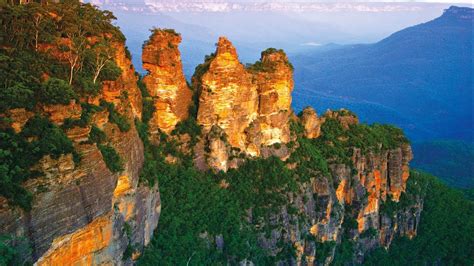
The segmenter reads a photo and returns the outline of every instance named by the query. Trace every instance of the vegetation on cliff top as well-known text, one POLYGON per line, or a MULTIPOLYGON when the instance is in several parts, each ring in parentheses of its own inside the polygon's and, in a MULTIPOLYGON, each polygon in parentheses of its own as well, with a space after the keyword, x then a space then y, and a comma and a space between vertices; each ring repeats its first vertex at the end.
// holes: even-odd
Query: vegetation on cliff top
MULTIPOLYGON (((323 129, 325 137, 315 140, 310 140, 302 137, 302 125, 296 122, 292 125, 293 134, 299 135, 297 142, 288 144, 296 149, 286 163, 275 157, 248 159, 237 169, 231 169, 226 173, 200 172, 195 169, 191 154, 183 154, 178 148, 179 144, 173 135, 169 136, 162 135, 158 145, 152 145, 148 139, 146 124, 136 121, 140 134, 146 145, 145 165, 141 174, 141 181, 152 185, 159 181, 162 209, 157 232, 139 260, 139 265, 171 264, 187 264, 237 263, 247 258, 257 264, 271 264, 281 260, 287 261, 295 256, 295 248, 287 243, 278 242, 279 252, 272 255, 262 248, 259 242, 260 236, 270 236, 272 230, 284 230, 278 223, 270 223, 283 208, 300 219, 305 219, 300 211, 288 204, 288 193, 298 192, 302 184, 317 176, 330 176, 328 165, 336 156, 341 161, 348 162, 351 154, 351 146, 358 142, 361 149, 374 151, 390 149, 404 142, 399 130, 386 126, 355 126, 348 130, 344 130, 330 121, 323 129), (166 160, 168 154, 178 158, 179 164, 169 164, 166 160), (289 169, 286 164, 297 164, 295 169, 289 169), (336 144, 336 148, 330 148, 329 142, 336 144), (349 137, 340 141, 342 135, 349 137)), ((173 134, 189 134, 192 139, 200 139, 200 131, 193 119, 180 124, 173 134)), ((308 235, 308 240, 313 241, 318 248, 318 260, 322 261, 330 254, 336 242, 320 243, 308 235)))
MULTIPOLYGON (((28 170, 44 156, 49 155, 56 158, 62 154, 73 153, 76 163, 80 157, 75 152, 71 142, 63 131, 74 126, 86 127, 90 122, 91 114, 101 108, 79 101, 99 95, 102 81, 116 80, 122 72, 115 62, 116 44, 123 43, 125 39, 120 30, 111 23, 115 18, 110 11, 102 11, 93 5, 74 0, 69 0, 51 5, 32 2, 25 5, 14 5, 0 2, 0 73, 0 112, 7 115, 0 119, 0 194, 8 199, 10 204, 18 205, 27 210, 31 207, 32 195, 22 187, 22 183, 28 179, 37 176, 42 173, 34 173, 28 170), (52 124, 40 108, 45 105, 68 105, 73 99, 83 107, 82 117, 78 120, 66 119, 60 128, 52 124), (11 122, 7 112, 14 108, 24 108, 34 114, 21 132, 17 133, 9 126, 11 122)), ((113 105, 106 104, 110 115, 110 120, 118 125, 121 131, 126 131, 131 127, 127 120, 113 109, 113 105)), ((104 148, 105 157, 114 157, 109 148, 104 148)), ((114 158, 115 163, 109 163, 116 170, 121 168, 114 158)))

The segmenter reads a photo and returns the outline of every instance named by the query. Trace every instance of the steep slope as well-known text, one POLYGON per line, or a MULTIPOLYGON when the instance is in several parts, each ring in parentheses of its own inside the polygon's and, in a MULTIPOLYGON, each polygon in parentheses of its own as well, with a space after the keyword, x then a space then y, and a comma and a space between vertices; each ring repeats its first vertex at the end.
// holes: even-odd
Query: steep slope
POLYGON ((261 60, 245 68, 239 61, 236 50, 227 38, 222 37, 218 40, 216 52, 206 57, 205 62, 197 67, 193 79, 194 95, 198 100, 197 111, 168 135, 163 135, 158 143, 146 145, 147 157, 142 177, 153 185, 158 174, 163 199, 167 199, 154 240, 138 262, 148 265, 160 263, 183 264, 191 261, 196 264, 225 263, 290 263, 327 264, 344 252, 344 262, 363 262, 365 254, 379 246, 388 247, 397 236, 415 237, 423 200, 416 194, 405 193, 409 176, 409 162, 412 157, 411 148, 400 130, 389 126, 360 124, 358 118, 347 110, 329 111, 319 118, 313 109, 306 109, 300 117, 295 116, 290 108, 293 85, 292 67, 283 51, 270 48, 262 53, 261 60))
POLYGON ((446 265, 472 265, 474 262, 474 243, 472 236, 474 233, 474 202, 470 199, 465 198, 461 191, 448 187, 440 182, 439 178, 426 174, 413 171, 410 182, 415 182, 421 185, 421 190, 416 192, 418 194, 425 194, 424 207, 420 219, 417 237, 411 240, 404 238, 400 238, 393 242, 389 250, 378 249, 371 254, 364 264, 368 265, 409 265, 432 264, 436 263, 446 265), (452 230, 452 224, 456 224, 456 230, 452 230))
POLYGON ((137 86, 137 77, 126 50, 123 36, 111 23, 114 17, 88 4, 72 1, 65 3, 43 6, 34 3, 20 6, 2 6, 0 10, 6 31, 1 46, 2 90, 0 97, 2 109, 0 126, 1 160, 0 233, 12 236, 14 241, 9 242, 16 251, 18 243, 26 242, 29 248, 14 255, 12 264, 30 262, 35 262, 39 265, 80 265, 129 263, 150 240, 152 234, 157 225, 160 211, 160 199, 157 185, 149 187, 139 184, 139 176, 144 160, 143 146, 133 122, 141 117, 142 105, 141 93, 137 86), (36 26, 41 28, 38 43, 21 42, 23 37, 31 41, 34 27, 30 22, 30 16, 38 18, 36 26))
POLYGON ((307 105, 313 105, 321 109, 347 107, 355 111, 366 121, 379 121, 397 124, 407 131, 410 138, 421 140, 437 138, 449 138, 471 140, 474 131, 473 126, 472 78, 473 74, 473 31, 472 27, 473 9, 467 8, 451 7, 440 17, 432 21, 402 30, 377 43, 368 45, 355 45, 322 53, 308 54, 294 57, 293 61, 298 67, 295 73, 297 88, 294 104, 298 110, 307 105))

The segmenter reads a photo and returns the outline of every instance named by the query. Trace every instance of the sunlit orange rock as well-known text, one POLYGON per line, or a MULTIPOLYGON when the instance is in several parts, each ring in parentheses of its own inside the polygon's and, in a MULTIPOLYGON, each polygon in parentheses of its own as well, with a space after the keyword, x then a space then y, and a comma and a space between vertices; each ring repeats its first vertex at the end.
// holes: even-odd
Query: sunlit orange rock
POLYGON ((169 30, 154 30, 149 40, 145 43, 142 54, 143 68, 149 72, 144 78, 143 81, 146 85, 149 93, 153 99, 155 111, 149 124, 152 132, 159 130, 169 133, 174 129, 177 123, 184 120, 188 117, 188 113, 192 98, 192 92, 186 82, 183 71, 180 52, 178 46, 181 41, 181 36, 173 31, 169 30))
POLYGON ((252 81, 252 76, 245 69, 238 59, 236 50, 229 40, 221 36, 217 44, 217 49, 214 58, 211 59, 208 70, 202 76, 200 82, 201 86, 200 88, 199 107, 197 119, 198 123, 203 126, 204 132, 209 132, 212 126, 216 125, 223 129, 227 135, 230 145, 246 150, 246 139, 245 130, 258 115, 258 100, 257 87, 252 81))
POLYGON ((73 100, 67 105, 63 105, 59 104, 55 105, 46 105, 42 106, 42 110, 45 115, 47 115, 50 121, 57 125, 62 125, 66 119, 79 119, 81 115, 82 111, 81 105, 75 102, 77 101, 73 100))
POLYGON ((90 265, 97 264, 97 262, 93 261, 93 254, 107 247, 111 241, 113 233, 112 229, 111 217, 108 215, 97 219, 83 228, 71 234, 55 239, 51 247, 37 263, 38 266, 47 265, 90 265))
POLYGON ((34 113, 23 108, 18 108, 14 109, 9 109, 6 115, 11 119, 11 126, 17 134, 21 131, 23 127, 30 118, 34 116, 34 113))
POLYGON ((318 118, 316 111, 311 107, 307 107, 302 111, 301 120, 301 121, 304 127, 306 137, 312 139, 317 138, 320 136, 321 132, 321 125, 324 121, 324 119, 322 119, 318 118))

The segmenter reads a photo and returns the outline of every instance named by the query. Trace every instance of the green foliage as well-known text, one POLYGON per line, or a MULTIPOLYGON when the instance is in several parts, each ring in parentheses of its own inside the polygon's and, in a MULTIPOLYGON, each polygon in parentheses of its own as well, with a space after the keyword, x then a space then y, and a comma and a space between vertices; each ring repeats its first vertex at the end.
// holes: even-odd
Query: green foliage
POLYGON ((81 103, 82 112, 81 115, 80 119, 75 120, 73 119, 65 119, 64 124, 61 126, 65 129, 68 129, 74 127, 74 126, 85 127, 89 125, 91 121, 92 117, 93 114, 102 110, 103 110, 103 107, 94 105, 92 104, 85 103, 81 103))
MULTIPOLYGON (((141 175, 141 181, 153 185, 158 181, 160 185, 160 193, 163 200, 163 207, 158 230, 161 234, 156 234, 140 259, 139 264, 143 265, 162 264, 186 264, 189 259, 192 264, 226 263, 229 261, 235 263, 245 258, 250 259, 257 263, 268 263, 269 255, 259 247, 257 240, 258 232, 264 233, 274 228, 267 223, 272 214, 280 210, 283 205, 287 204, 286 191, 296 191, 297 186, 292 173, 281 160, 274 158, 249 160, 237 170, 230 170, 226 173, 215 174, 198 172, 192 164, 191 158, 183 157, 183 163, 176 165, 167 164, 164 159, 165 155, 170 151, 165 137, 159 146, 146 145, 145 163, 141 175), (214 242, 214 239, 205 237, 206 233, 210 236, 222 235, 225 245, 223 250, 216 249, 215 244, 209 245, 208 241, 214 242), (248 208, 252 208, 252 225, 246 222, 248 208), (227 190, 221 187, 222 182, 228 184, 227 190)), ((281 250, 291 254, 292 248, 281 250)))
POLYGON ((29 170, 31 163, 31 154, 29 153, 32 148, 32 145, 19 135, 14 133, 11 129, 0 131, 0 194, 8 199, 10 205, 18 205, 28 211, 31 207, 31 203, 32 195, 20 185, 20 184, 32 175, 29 170))
MULTIPOLYGON (((258 61, 257 61, 253 64, 246 64, 246 68, 251 71, 258 72, 263 72, 270 71, 273 69, 273 65, 266 63, 265 63, 260 60, 258 61)), ((270 48, 265 49, 267 50, 262 51, 261 56, 262 59, 264 56, 276 53, 284 54, 282 55, 286 56, 286 54, 282 49, 270 48)), ((294 68, 292 64, 287 60, 285 61, 286 65, 292 70, 290 71, 294 71, 294 68)))
MULTIPOLYGON (((149 44, 153 37, 158 34, 162 33, 166 33, 171 34, 176 36, 180 36, 181 35, 174 30, 175 29, 159 28, 154 27, 149 31, 153 34, 151 34, 149 39, 144 42, 143 47, 149 44)), ((169 47, 172 48, 174 47, 169 47)))
POLYGON ((115 107, 113 103, 106 102, 105 100, 101 100, 100 105, 103 107, 107 108, 107 109, 109 113, 109 121, 117 125, 122 132, 126 132, 130 130, 131 126, 129 122, 126 117, 117 112, 116 113, 115 107))
POLYGON ((32 173, 29 169, 45 155, 50 155, 54 158, 58 158, 61 154, 75 153, 72 143, 67 137, 62 130, 53 124, 48 119, 38 116, 34 116, 25 125, 21 133, 17 134, 10 128, 0 130, 0 190, 0 194, 8 199, 10 204, 18 205, 26 210, 31 208, 32 195, 20 185, 27 179, 38 175, 40 173, 32 173))
POLYGON ((100 77, 99 75, 100 80, 105 81, 114 81, 118 79, 122 73, 122 71, 120 67, 114 62, 112 61, 108 61, 105 65, 101 72, 100 73, 100 77))
POLYGON ((315 242, 316 244, 316 252, 315 256, 318 262, 320 263, 324 263, 326 258, 330 255, 336 245, 336 242, 334 241, 327 241, 325 242, 315 242))
POLYGON ((120 156, 112 146, 100 144, 98 147, 103 157, 105 163, 107 167, 111 172, 115 173, 120 172, 124 170, 123 166, 123 162, 120 156))
POLYGON ((172 132, 172 134, 188 134, 191 138, 191 146, 194 146, 197 142, 198 138, 201 134, 201 126, 197 124, 196 120, 193 116, 189 116, 186 120, 178 122, 178 123, 175 128, 172 132))
POLYGON ((89 96, 96 96, 98 95, 100 91, 102 86, 98 83, 94 83, 90 78, 91 77, 83 76, 78 76, 74 81, 74 86, 76 90, 79 94, 89 96))
POLYGON ((23 108, 32 109, 34 102, 34 92, 28 88, 22 83, 16 83, 10 87, 0 90, 0 112, 3 112, 9 109, 18 108, 23 108))
POLYGON ((30 143, 35 148, 31 152, 38 160, 45 155, 49 154, 54 158, 59 158, 59 156, 63 154, 72 153, 74 150, 72 143, 65 134, 62 130, 53 124, 47 119, 39 116, 35 116, 29 120, 25 125, 21 133, 22 137, 26 138, 33 137, 38 138, 30 143))
POLYGON ((376 236, 377 234, 377 230, 371 227, 360 234, 360 238, 372 238, 376 236))
POLYGON ((474 201, 474 188, 472 189, 466 189, 462 190, 462 191, 466 197, 468 199, 472 201, 474 201))
POLYGON ((450 188, 443 184, 435 177, 425 174, 417 172, 412 172, 410 179, 412 183, 407 186, 414 188, 413 192, 408 192, 408 194, 421 192, 425 195, 423 211, 421 215, 417 236, 411 240, 405 238, 401 238, 394 240, 388 251, 381 249, 374 251, 365 261, 365 265, 431 265, 435 264, 446 265, 472 265, 474 262, 474 242, 472 238, 474 234, 474 203, 466 199, 460 191, 450 188))
POLYGON ((142 77, 139 77, 138 81, 137 79, 137 84, 141 92, 142 98, 143 107, 142 110, 142 121, 143 123, 148 124, 148 123, 153 116, 155 109, 153 98, 150 95, 143 81, 142 77))
POLYGON ((99 128, 95 125, 92 125, 91 130, 89 134, 89 141, 92 143, 101 144, 105 142, 107 138, 104 132, 99 128))
POLYGON ((474 188, 474 142, 439 140, 435 141, 417 142, 413 143, 413 151, 415 155, 413 161, 410 163, 416 168, 432 174, 439 177, 449 185, 461 188, 474 188))
POLYGON ((31 255, 31 250, 30 246, 28 242, 25 238, 21 238, 7 235, 0 235, 0 265, 30 265, 31 263, 29 259, 31 255))
POLYGON ((148 131, 148 125, 144 123, 138 119, 135 119, 135 128, 136 128, 140 138, 144 144, 145 146, 149 144, 148 131))
POLYGON ((93 5, 75 0, 58 2, 53 5, 48 5, 31 2, 26 5, 4 5, 0 10, 2 29, 0 33, 0 39, 2 43, 0 50, 0 68, 2 72, 0 76, 0 84, 2 88, 0 95, 1 110, 20 107, 32 108, 37 100, 49 104, 67 104, 68 100, 75 97, 74 91, 82 96, 95 96, 101 87, 96 82, 97 76, 101 80, 114 80, 122 73, 113 60, 115 52, 112 43, 123 43, 125 39, 117 27, 111 23, 115 18, 110 11, 102 11, 93 5), (61 55, 62 59, 52 58, 51 53, 66 52, 61 55), (42 81, 46 76, 51 78, 42 85, 42 81), (36 100, 32 93, 36 95, 36 100))
MULTIPOLYGON (((293 133, 301 138, 297 141, 301 144, 302 142, 307 141, 306 146, 310 146, 320 154, 319 157, 324 158, 329 162, 334 162, 343 163, 352 167, 351 159, 354 148, 360 148, 363 153, 374 152, 378 152, 399 147, 403 144, 408 142, 400 129, 392 126, 375 124, 371 125, 361 124, 351 125, 348 129, 344 129, 339 121, 333 118, 326 118, 325 122, 321 127, 321 135, 318 139, 306 140, 302 137, 304 129, 300 123, 295 121, 291 122, 290 127, 293 133)), ((343 110, 344 114, 345 115, 350 115, 349 111, 343 110)))
POLYGON ((55 78, 51 78, 42 84, 38 93, 38 98, 43 102, 47 104, 61 104, 66 105, 70 103, 70 101, 76 97, 75 93, 70 85, 66 81, 59 79, 55 78))
POLYGON ((352 261, 354 254, 354 245, 353 241, 343 238, 340 244, 336 246, 336 249, 333 262, 332 263, 333 266, 347 265, 348 262, 352 261))
MULTIPOLYGON (((197 67, 196 65, 195 71, 192 78, 193 82, 195 80, 200 80, 201 77, 206 73, 209 68, 211 61, 215 58, 216 54, 215 53, 211 53, 211 54, 205 56, 204 63, 200 64, 197 67)), ((196 89, 195 87, 194 89, 196 89)))
MULTIPOLYGON (((261 249, 257 241, 259 234, 267 235, 273 230, 280 230, 277 225, 268 222, 286 205, 288 213, 298 216, 300 211, 288 205, 287 194, 299 191, 300 185, 313 177, 321 177, 330 178, 328 159, 339 156, 346 161, 350 161, 351 152, 348 138, 362 140, 366 135, 359 135, 344 129, 337 123, 330 123, 324 130, 327 136, 314 140, 307 139, 302 137, 304 130, 301 124, 294 121, 291 125, 292 134, 299 136, 297 140, 287 145, 293 152, 290 158, 284 163, 276 157, 248 159, 237 169, 231 169, 226 173, 204 173, 196 171, 189 156, 183 156, 176 148, 176 144, 163 135, 158 146, 152 146, 148 141, 145 125, 135 121, 146 146, 145 162, 140 178, 141 182, 152 186, 159 182, 163 205, 162 213, 156 234, 138 263, 142 265, 167 264, 232 264, 246 258, 257 264, 271 264, 280 259, 287 259, 294 255, 294 248, 283 243, 279 244, 282 248, 279 254, 271 256, 261 249), (169 154, 182 159, 181 163, 174 165, 167 164, 164 158, 169 154), (218 235, 222 235, 225 243, 224 250, 217 249, 213 238, 218 235), (249 223, 247 210, 252 210, 252 219, 249 223), (294 169, 287 169, 287 164, 297 165, 294 169), (327 149, 328 142, 338 145, 327 149)), ((190 120, 180 123, 173 133, 178 134, 188 133, 198 137, 200 133, 191 116, 190 120)), ((345 261, 352 259, 353 251, 353 243, 345 239, 337 251, 341 256, 340 265, 345 261)), ((316 243, 317 257, 321 261, 330 255, 336 244, 335 242, 316 243)), ((357 229, 357 221, 347 215, 343 225, 357 229)), ((369 131, 378 131, 377 125, 373 127, 369 131)), ((380 147, 388 144, 376 143, 380 147)), ((389 138, 388 132, 383 138, 389 138)))

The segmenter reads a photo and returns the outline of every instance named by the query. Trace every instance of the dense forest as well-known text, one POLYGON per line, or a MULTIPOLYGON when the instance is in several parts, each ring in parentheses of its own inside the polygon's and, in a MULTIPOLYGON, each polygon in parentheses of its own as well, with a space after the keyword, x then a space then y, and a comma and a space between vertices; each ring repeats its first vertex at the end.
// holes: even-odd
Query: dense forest
MULTIPOLYGON (((301 137, 302 128, 297 122, 292 125, 293 134, 299 135, 297 143, 289 143, 298 147, 288 162, 298 162, 300 166, 290 171, 281 160, 274 158, 249 160, 237 170, 231 170, 227 173, 198 172, 192 165, 191 157, 178 151, 176 141, 172 146, 164 134, 161 147, 150 145, 146 133, 146 124, 140 123, 141 135, 147 147, 147 159, 142 178, 150 183, 159 182, 163 203, 163 209, 156 235, 138 262, 142 265, 154 265, 158 262, 171 265, 188 263, 205 264, 221 263, 249 258, 258 264, 274 263, 279 260, 294 256, 295 251, 293 246, 282 246, 281 252, 276 256, 270 256, 258 245, 257 236, 262 233, 270 233, 272 227, 265 223, 275 211, 286 203, 285 193, 293 191, 310 175, 315 173, 328 174, 328 162, 338 161, 350 164, 351 147, 358 147, 368 152, 381 148, 376 143, 382 143, 386 147, 391 147, 405 141, 398 129, 380 125, 357 125, 345 132, 336 121, 330 120, 322 128, 322 137, 316 140, 311 140, 301 137), (258 217, 252 226, 242 220, 247 208, 252 208, 258 217), (212 246, 208 237, 219 233, 226 244, 222 249, 212 246), (168 152, 180 158, 183 163, 178 165, 170 165, 165 162, 165 156, 168 152), (340 141, 341 136, 346 136, 348 140, 340 141), (311 156, 310 161, 303 160, 307 156, 311 156), (327 145, 329 140, 336 145, 327 145), (223 185, 229 189, 221 189, 223 185)), ((414 195, 424 195, 425 199, 418 236, 411 240, 405 237, 396 239, 388 252, 381 248, 368 255, 365 265, 378 265, 429 264, 438 263, 449 265, 471 265, 474 261, 472 236, 474 232, 474 203, 466 198, 462 193, 443 184, 436 177, 412 170, 407 189, 400 204, 385 206, 386 211, 393 211, 407 204, 414 195)), ((338 246, 333 265, 343 265, 351 260, 353 255, 353 245, 350 239, 343 240, 338 246)), ((178 131, 186 132, 196 137, 201 132, 192 118, 178 126, 178 131)), ((320 243, 318 256, 325 259, 335 242, 320 243)), ((342 226, 350 227, 349 223, 342 226)))
POLYGON ((441 140, 437 141, 416 142, 412 144, 415 155, 412 166, 437 176, 443 180, 447 184, 459 188, 474 188, 474 168, 473 164, 474 160, 474 146, 473 142, 449 140, 441 140))

